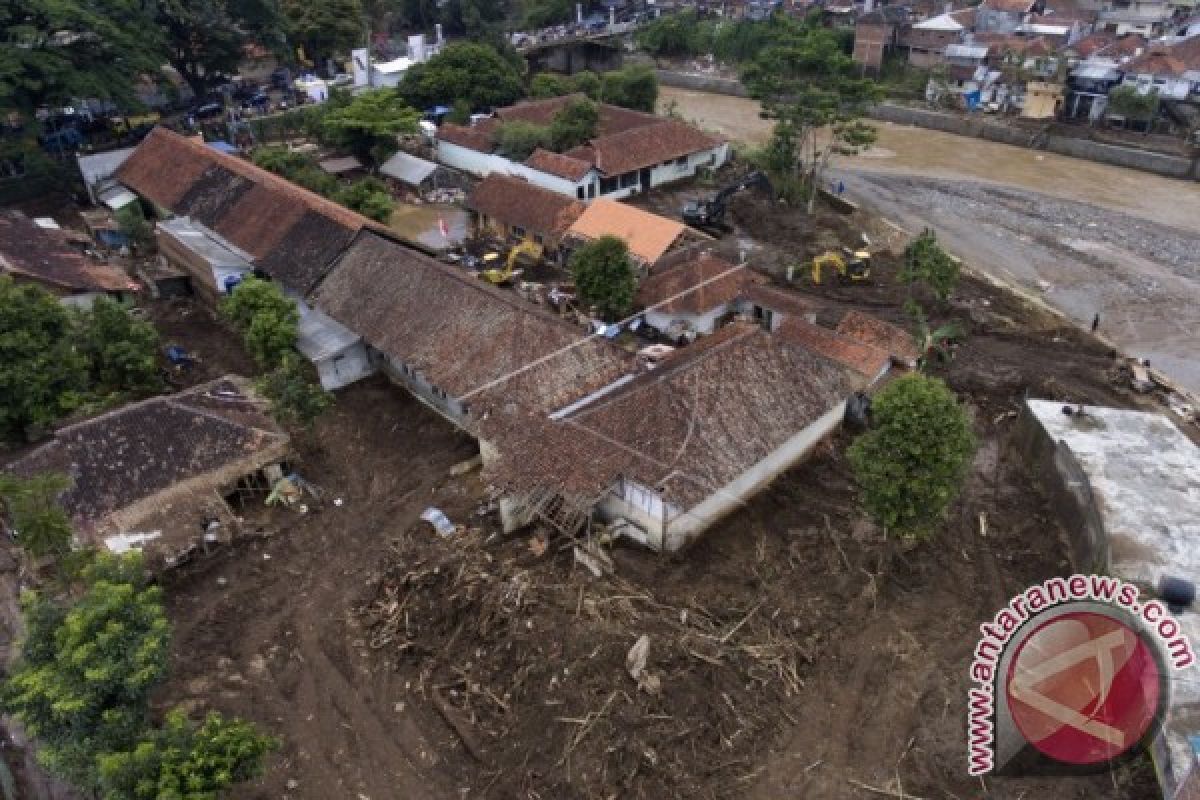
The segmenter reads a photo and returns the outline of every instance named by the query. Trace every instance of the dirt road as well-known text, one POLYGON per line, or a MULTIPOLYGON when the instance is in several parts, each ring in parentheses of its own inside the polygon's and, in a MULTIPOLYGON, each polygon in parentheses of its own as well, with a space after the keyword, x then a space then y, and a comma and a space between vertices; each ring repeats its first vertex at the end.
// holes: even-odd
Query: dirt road
MULTIPOLYGON (((932 226, 952 250, 975 266, 1037 293, 1082 325, 1089 325, 1099 313, 1102 333, 1128 353, 1149 359, 1186 388, 1200 392, 1200 365, 1192 335, 1200 323, 1200 258, 1200 186, 1119 168, 937 132, 892 125, 879 125, 880 139, 872 152, 837 161, 833 177, 842 179, 850 197, 913 231, 932 226)), ((741 141, 760 142, 768 135, 770 125, 757 116, 757 104, 747 99, 664 88, 661 103, 674 102, 679 114, 741 141)))

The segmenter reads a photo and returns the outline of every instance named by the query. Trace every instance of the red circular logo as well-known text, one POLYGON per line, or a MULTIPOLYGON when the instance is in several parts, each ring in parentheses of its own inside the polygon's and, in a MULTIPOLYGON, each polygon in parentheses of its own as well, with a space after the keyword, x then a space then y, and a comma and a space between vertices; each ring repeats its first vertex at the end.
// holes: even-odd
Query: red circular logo
POLYGON ((1159 715, 1162 672, 1151 648, 1135 630, 1116 618, 1090 610, 1059 615, 1036 628, 1019 646, 1008 669, 1006 692, 1013 720, 1023 737, 1043 754, 1061 762, 1082 765, 1108 761, 1136 746, 1159 715))

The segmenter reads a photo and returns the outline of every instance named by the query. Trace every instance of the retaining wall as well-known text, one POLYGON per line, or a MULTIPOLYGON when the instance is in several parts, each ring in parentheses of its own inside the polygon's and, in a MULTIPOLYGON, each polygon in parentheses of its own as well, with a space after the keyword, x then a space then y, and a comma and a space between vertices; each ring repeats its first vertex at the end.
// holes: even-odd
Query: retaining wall
POLYGON ((738 80, 693 73, 682 73, 669 70, 655 69, 656 75, 660 84, 673 87, 743 97, 749 97, 748 91, 738 80))
POLYGON ((1059 154, 1148 172, 1175 178, 1200 180, 1200 161, 1143 150, 1053 134, 1042 135, 978 117, 968 117, 924 109, 882 104, 872 111, 871 116, 876 119, 926 128, 1023 147, 1032 147, 1036 138, 1039 149, 1059 154))

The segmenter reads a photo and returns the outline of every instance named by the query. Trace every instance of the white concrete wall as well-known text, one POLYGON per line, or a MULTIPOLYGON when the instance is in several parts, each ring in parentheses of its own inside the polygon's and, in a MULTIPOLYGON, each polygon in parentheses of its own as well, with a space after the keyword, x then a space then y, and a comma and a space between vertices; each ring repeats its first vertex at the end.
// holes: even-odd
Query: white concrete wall
POLYGON ((845 412, 844 400, 806 428, 796 434, 776 450, 719 491, 689 510, 672 518, 668 523, 666 550, 674 552, 693 542, 706 530, 724 516, 740 507, 744 501, 764 488, 779 475, 805 458, 813 448, 840 426, 845 412))
POLYGON ((91 309, 97 298, 105 296, 103 292, 84 292, 75 294, 59 296, 59 302, 63 305, 83 310, 87 310, 91 309))
POLYGON ((578 189, 595 180, 595 173, 591 172, 577 183, 566 179, 536 170, 498 155, 481 153, 459 145, 443 141, 437 141, 437 159, 444 165, 483 177, 494 171, 527 179, 531 184, 574 198, 578 198, 578 189))
POLYGON ((702 334, 711 334, 715 329, 717 320, 729 310, 728 305, 722 305, 703 314, 673 313, 654 310, 645 312, 644 318, 646 323, 660 332, 665 332, 675 320, 679 320, 688 323, 691 328, 702 334))
POLYGON ((729 144, 722 144, 717 147, 689 155, 685 163, 681 165, 674 161, 664 165, 657 166, 651 170, 651 186, 655 187, 693 177, 699 169, 708 167, 717 168, 725 164, 729 157, 729 144))
POLYGON ((648 546, 655 550, 662 550, 662 535, 670 519, 681 513, 679 508, 663 501, 657 492, 636 482, 623 480, 610 491, 598 505, 597 512, 601 518, 610 521, 619 517, 632 523, 646 532, 648 546))
POLYGON ((334 391, 373 374, 375 369, 370 360, 365 345, 360 340, 337 353, 315 362, 322 387, 328 391, 334 391))

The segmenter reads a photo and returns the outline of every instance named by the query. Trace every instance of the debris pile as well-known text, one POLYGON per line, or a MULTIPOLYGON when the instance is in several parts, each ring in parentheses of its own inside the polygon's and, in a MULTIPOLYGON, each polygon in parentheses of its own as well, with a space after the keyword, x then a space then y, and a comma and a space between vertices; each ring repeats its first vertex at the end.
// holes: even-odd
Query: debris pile
POLYGON ((697 599, 682 607, 663 602, 652 590, 611 574, 599 578, 575 563, 579 548, 556 540, 488 545, 476 528, 429 548, 430 529, 421 525, 393 543, 390 564, 358 611, 366 644, 404 677, 417 707, 423 701, 446 722, 447 738, 463 748, 478 767, 477 785, 491 785, 497 796, 607 797, 620 787, 636 797, 707 796, 714 786, 740 787, 762 765, 761 752, 786 725, 786 699, 802 690, 801 670, 817 655, 819 637, 795 609, 773 608, 765 598, 748 607, 704 608, 697 599))

